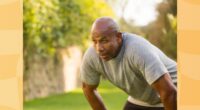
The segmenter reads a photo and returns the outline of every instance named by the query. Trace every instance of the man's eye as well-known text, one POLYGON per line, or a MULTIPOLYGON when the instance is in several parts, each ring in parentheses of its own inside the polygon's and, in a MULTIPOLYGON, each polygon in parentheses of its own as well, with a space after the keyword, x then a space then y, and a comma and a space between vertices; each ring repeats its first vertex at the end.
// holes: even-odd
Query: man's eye
POLYGON ((92 42, 95 44, 98 42, 94 41, 92 42))
POLYGON ((102 43, 107 43, 109 41, 105 40, 102 40, 102 43))

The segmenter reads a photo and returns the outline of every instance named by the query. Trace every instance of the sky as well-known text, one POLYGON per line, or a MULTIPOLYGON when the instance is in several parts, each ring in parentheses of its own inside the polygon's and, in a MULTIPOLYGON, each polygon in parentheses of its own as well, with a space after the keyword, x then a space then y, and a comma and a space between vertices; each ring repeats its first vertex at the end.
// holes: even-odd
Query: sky
POLYGON ((159 13, 157 12, 156 7, 157 5, 163 1, 164 0, 107 0, 107 1, 113 9, 117 16, 119 17, 123 17, 127 23, 134 24, 132 25, 139 26, 145 26, 149 24, 150 22, 155 21, 159 13))

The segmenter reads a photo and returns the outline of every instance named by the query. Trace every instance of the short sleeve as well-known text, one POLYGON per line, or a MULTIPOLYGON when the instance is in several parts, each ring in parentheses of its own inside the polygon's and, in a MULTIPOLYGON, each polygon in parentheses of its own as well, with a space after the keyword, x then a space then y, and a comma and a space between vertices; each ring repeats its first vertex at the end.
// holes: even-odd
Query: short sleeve
POLYGON ((94 61, 96 60, 95 53, 93 52, 95 52, 93 48, 89 48, 85 53, 83 57, 83 59, 80 69, 80 74, 82 82, 83 82, 90 85, 98 85, 100 80, 100 75, 97 71, 96 73, 95 66, 95 65, 94 61))
POLYGON ((137 68, 141 71, 143 75, 146 80, 150 85, 158 79, 163 75, 169 71, 167 69, 161 60, 159 56, 153 48, 152 45, 148 44, 149 43, 145 43, 143 44, 139 44, 135 46, 134 51, 134 62, 137 68))

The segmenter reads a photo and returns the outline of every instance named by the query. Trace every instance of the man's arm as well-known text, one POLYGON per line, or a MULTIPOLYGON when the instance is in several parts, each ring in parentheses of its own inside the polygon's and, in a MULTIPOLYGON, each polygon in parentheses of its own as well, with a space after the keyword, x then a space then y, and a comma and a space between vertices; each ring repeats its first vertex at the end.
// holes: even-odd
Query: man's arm
POLYGON ((165 109, 166 110, 177 110, 177 92, 176 88, 173 83, 169 74, 167 73, 166 73, 153 83, 152 86, 160 95, 161 100, 164 105, 165 109))
POLYGON ((99 94, 96 89, 97 87, 97 85, 87 85, 86 83, 82 83, 82 88, 85 95, 88 101, 93 109, 94 110, 106 110, 106 109, 105 105, 104 105, 102 100, 99 94))

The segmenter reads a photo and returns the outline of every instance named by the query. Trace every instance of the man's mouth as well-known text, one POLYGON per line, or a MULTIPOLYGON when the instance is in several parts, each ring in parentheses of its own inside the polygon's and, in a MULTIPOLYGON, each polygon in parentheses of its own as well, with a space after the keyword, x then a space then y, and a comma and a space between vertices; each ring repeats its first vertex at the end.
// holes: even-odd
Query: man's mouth
POLYGON ((99 54, 100 57, 106 57, 108 55, 103 54, 99 54))
POLYGON ((108 55, 104 54, 99 54, 100 58, 105 59, 103 60, 107 60, 108 59, 108 55))

